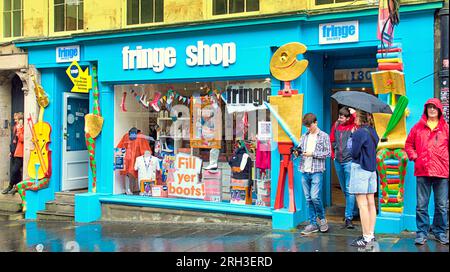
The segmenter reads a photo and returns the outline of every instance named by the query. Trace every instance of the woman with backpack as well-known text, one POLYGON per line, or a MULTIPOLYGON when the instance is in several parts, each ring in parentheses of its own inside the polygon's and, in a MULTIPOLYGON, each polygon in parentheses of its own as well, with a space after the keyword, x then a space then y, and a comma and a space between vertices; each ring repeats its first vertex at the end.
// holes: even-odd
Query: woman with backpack
POLYGON ((379 139, 374 127, 373 118, 371 114, 357 109, 355 122, 358 128, 353 133, 351 137, 351 150, 352 156, 351 171, 349 185, 349 193, 355 195, 359 210, 363 235, 352 242, 351 246, 362 247, 366 247, 367 244, 375 241, 374 232, 376 217, 376 209, 374 195, 377 191, 376 156, 377 146, 379 139))

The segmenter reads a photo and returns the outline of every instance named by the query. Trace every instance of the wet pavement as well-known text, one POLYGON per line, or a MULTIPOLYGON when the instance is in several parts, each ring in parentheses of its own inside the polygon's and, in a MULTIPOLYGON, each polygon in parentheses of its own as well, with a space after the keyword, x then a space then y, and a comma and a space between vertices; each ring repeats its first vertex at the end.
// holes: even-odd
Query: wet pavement
POLYGON ((373 247, 365 249, 354 248, 349 245, 360 233, 359 226, 354 230, 342 229, 341 225, 331 223, 329 233, 316 233, 307 236, 301 235, 299 230, 293 232, 273 230, 267 227, 228 225, 217 225, 141 223, 98 222, 86 224, 70 222, 34 221, 23 220, 19 221, 0 221, 0 252, 148 252, 359 252, 363 251, 376 252, 449 252, 449 248, 431 239, 423 246, 414 245, 414 233, 406 232, 399 235, 377 235, 377 242, 373 247))

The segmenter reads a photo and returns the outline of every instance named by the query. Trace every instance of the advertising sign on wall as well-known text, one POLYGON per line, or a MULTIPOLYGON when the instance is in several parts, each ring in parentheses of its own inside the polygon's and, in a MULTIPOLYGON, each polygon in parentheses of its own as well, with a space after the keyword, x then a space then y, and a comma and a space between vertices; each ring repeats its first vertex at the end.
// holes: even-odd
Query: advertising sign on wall
POLYGON ((80 48, 79 44, 74 46, 58 47, 56 49, 56 62, 59 63, 69 62, 76 61, 80 61, 80 48))
POLYGON ((271 94, 271 89, 270 82, 258 82, 247 82, 240 84, 233 84, 227 85, 223 94, 224 99, 227 105, 227 110, 229 114, 236 112, 248 112, 250 111, 266 109, 263 102, 268 102, 268 98, 271 94))
POLYGON ((358 21, 348 21, 346 22, 340 22, 324 24, 319 24, 319 44, 333 44, 338 43, 359 42, 359 26, 358 21))
POLYGON ((188 198, 200 199, 204 199, 205 193, 204 184, 199 182, 199 175, 201 171, 202 164, 202 160, 200 158, 186 154, 180 153, 176 155, 175 164, 175 170, 173 178, 174 178, 173 182, 168 182, 169 196, 188 198))

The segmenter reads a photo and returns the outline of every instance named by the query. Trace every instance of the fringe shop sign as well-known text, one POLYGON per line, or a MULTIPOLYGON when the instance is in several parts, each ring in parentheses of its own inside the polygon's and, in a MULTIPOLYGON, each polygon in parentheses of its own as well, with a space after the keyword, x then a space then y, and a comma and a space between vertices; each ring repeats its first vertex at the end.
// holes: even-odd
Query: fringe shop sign
MULTIPOLYGON (((150 69, 157 73, 163 72, 165 68, 171 68, 175 66, 177 62, 177 52, 174 47, 156 48, 143 48, 142 46, 138 46, 134 49, 130 49, 130 46, 126 46, 122 48, 122 58, 123 70, 146 69, 150 69)), ((217 43, 210 45, 204 44, 203 41, 198 41, 196 45, 190 45, 186 47, 185 52, 186 57, 185 60, 186 65, 190 67, 201 66, 222 65, 225 69, 236 62, 236 45, 232 42, 219 44, 217 43)))
POLYGON ((205 193, 204 184, 199 182, 199 175, 201 171, 202 164, 202 160, 200 158, 186 154, 181 153, 176 155, 175 162, 175 171, 173 175, 173 181, 168 183, 168 190, 169 188, 168 196, 199 199, 204 199, 205 193))

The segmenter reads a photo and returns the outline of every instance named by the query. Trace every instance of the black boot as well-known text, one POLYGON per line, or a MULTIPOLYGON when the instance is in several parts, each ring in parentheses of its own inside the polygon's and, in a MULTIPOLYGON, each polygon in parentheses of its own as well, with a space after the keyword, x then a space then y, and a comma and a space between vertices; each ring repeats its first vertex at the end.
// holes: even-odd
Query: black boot
POLYGON ((6 194, 13 188, 10 184, 7 188, 2 191, 2 194, 6 194))
POLYGON ((11 187, 13 188, 8 192, 8 194, 15 195, 15 194, 17 191, 17 190, 16 186, 11 187))

